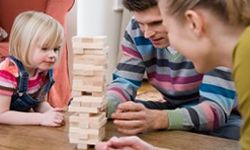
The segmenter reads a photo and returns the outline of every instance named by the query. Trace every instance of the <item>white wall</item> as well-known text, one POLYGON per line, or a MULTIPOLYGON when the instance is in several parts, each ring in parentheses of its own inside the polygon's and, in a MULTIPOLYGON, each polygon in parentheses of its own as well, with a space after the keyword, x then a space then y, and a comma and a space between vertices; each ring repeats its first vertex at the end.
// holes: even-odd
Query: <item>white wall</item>
POLYGON ((121 24, 122 15, 122 11, 113 9, 118 8, 119 10, 119 6, 117 7, 113 5, 116 4, 120 4, 121 0, 77 0, 77 35, 82 36, 106 35, 108 39, 108 45, 110 48, 110 53, 108 61, 109 66, 108 69, 109 74, 108 83, 111 79, 111 74, 113 71, 116 65, 117 61, 117 57, 119 49, 120 36, 121 24))
POLYGON ((77 3, 75 2, 69 13, 67 15, 67 29, 66 33, 67 37, 68 56, 69 56, 68 59, 69 59, 68 62, 70 75, 71 81, 72 79, 72 75, 73 61, 72 43, 72 42, 71 38, 77 34, 77 3))

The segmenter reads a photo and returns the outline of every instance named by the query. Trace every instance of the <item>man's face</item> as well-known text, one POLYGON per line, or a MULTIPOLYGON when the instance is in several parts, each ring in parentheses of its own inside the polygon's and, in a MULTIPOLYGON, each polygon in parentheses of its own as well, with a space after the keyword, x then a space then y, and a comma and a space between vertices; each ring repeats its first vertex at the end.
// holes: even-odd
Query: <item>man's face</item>
POLYGON ((139 24, 141 30, 144 34, 144 37, 149 39, 156 48, 164 48, 168 46, 169 46, 168 33, 162 23, 162 19, 161 17, 159 8, 156 6, 146 10, 138 12, 133 12, 135 17, 135 18, 139 24))

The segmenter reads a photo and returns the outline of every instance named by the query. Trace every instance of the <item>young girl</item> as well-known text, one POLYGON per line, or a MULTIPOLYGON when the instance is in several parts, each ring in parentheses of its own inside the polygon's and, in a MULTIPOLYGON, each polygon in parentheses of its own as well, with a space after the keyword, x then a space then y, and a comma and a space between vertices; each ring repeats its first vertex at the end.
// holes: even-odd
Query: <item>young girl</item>
POLYGON ((59 51, 62 44, 64 35, 63 28, 58 22, 51 17, 41 12, 27 11, 29 12, 24 12, 17 16, 14 22, 10 36, 10 41, 9 50, 10 56, 5 58, 0 64, 0 123, 4 124, 23 125, 62 126, 63 124, 63 114, 60 109, 51 107, 45 100, 46 95, 53 84, 53 73, 52 69, 59 57, 59 51))
MULTIPOLYGON (((239 107, 244 123, 241 132, 241 148, 244 150, 250 150, 250 90, 250 69, 249 71, 250 59, 250 0, 159 0, 158 6, 160 7, 162 18, 163 16, 163 23, 167 30, 171 46, 188 58, 192 60, 197 70, 201 73, 207 72, 218 66, 233 67, 233 75, 239 99, 239 107)), ((134 145, 135 141, 130 140, 134 137, 128 137, 127 139, 121 138, 114 138, 105 143, 98 143, 97 148, 103 146, 106 148, 121 149, 125 147, 132 149, 139 149, 134 145)), ((143 141, 137 139, 136 143, 142 144, 143 141)), ((158 149, 156 148, 148 145, 148 149, 158 149)), ((147 144, 143 143, 146 147, 147 144)))

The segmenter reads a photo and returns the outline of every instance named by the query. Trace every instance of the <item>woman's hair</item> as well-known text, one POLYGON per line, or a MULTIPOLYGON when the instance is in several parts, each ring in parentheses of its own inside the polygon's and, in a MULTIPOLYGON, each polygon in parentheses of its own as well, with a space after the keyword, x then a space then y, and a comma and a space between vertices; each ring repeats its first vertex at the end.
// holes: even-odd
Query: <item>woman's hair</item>
POLYGON ((24 65, 28 67, 31 66, 31 65, 28 58, 33 49, 38 46, 42 48, 44 47, 49 48, 54 48, 60 46, 61 46, 64 36, 64 31, 62 25, 57 21, 50 16, 47 15, 41 12, 29 11, 20 14, 16 17, 11 30, 10 37, 9 53, 14 56, 21 61, 24 65))
POLYGON ((248 26, 250 23, 250 0, 161 0, 162 3, 167 3, 165 10, 169 15, 175 15, 179 17, 181 19, 183 19, 185 11, 191 9, 198 8, 202 8, 210 10, 212 12, 218 17, 227 23, 234 25, 241 25, 248 26))
POLYGON ((126 8, 130 11, 137 11, 135 12, 143 11, 147 9, 151 8, 155 6, 157 6, 157 0, 123 0, 123 2, 122 2, 125 8, 126 8))

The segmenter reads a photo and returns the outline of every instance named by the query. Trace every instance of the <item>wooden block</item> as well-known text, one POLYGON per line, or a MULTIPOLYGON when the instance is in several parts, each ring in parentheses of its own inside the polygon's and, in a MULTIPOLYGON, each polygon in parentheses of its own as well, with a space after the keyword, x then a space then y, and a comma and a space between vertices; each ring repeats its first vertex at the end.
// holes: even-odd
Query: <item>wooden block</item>
POLYGON ((73 90, 79 91, 94 92, 103 92, 104 91, 104 87, 96 86, 90 86, 78 85, 74 83, 72 87, 73 90))
POLYGON ((103 96, 104 94, 104 92, 92 92, 92 96, 99 97, 103 96))
POLYGON ((88 37, 84 36, 86 37, 74 36, 76 37, 72 37, 72 47, 74 48, 78 48, 95 49, 102 49, 106 46, 107 40, 106 36, 98 36, 88 37))
POLYGON ((91 43, 104 42, 108 39, 107 38, 106 36, 75 36, 73 37, 72 38, 72 42, 88 43, 91 43))
POLYGON ((71 93, 72 97, 81 96, 82 96, 82 92, 80 91, 71 90, 73 91, 71 93))
POLYGON ((73 101, 79 102, 81 104, 86 102, 87 103, 96 103, 100 105, 104 103, 105 100, 103 96, 101 97, 87 96, 78 96, 80 97, 75 97, 74 96, 73 101))
POLYGON ((106 107, 106 103, 104 104, 100 107, 77 107, 69 106, 69 110, 67 111, 72 112, 87 113, 96 113, 94 114, 101 112, 106 107))
POLYGON ((84 50, 81 48, 74 48, 73 50, 73 54, 84 54, 84 50))
POLYGON ((100 128, 106 124, 107 122, 107 118, 105 117, 106 118, 102 118, 104 119, 99 122, 90 122, 89 124, 89 128, 94 128, 95 129, 100 128))
POLYGON ((101 49, 83 49, 83 54, 88 55, 102 55, 107 57, 108 56, 109 48, 107 45, 105 48, 101 49))
POLYGON ((83 76, 75 75, 73 78, 73 84, 79 84, 91 86, 104 86, 106 82, 104 81, 106 80, 104 76, 83 76))
POLYGON ((93 75, 100 76, 105 76, 106 72, 106 66, 98 66, 86 64, 78 64, 74 63, 73 66, 73 75, 91 76, 95 76, 93 75))
POLYGON ((89 131, 88 135, 89 133, 88 137, 90 137, 86 140, 79 139, 78 142, 79 143, 83 144, 94 145, 99 142, 103 139, 105 138, 105 127, 103 127, 99 129, 93 129, 90 131, 89 129, 88 133, 89 131), (96 133, 92 133, 92 131, 94 132, 96 133))
POLYGON ((88 134, 80 133, 73 132, 69 132, 69 139, 71 140, 70 143, 77 143, 79 139, 82 140, 88 140, 89 139, 89 135, 88 134))
POLYGON ((99 65, 103 65, 107 64, 107 56, 103 55, 74 55, 73 60, 74 63, 79 64, 86 64, 99 65))
POLYGON ((78 101, 74 101, 73 99, 70 103, 71 106, 75 106, 78 107, 82 104, 78 101))
POLYGON ((85 150, 88 149, 89 146, 86 144, 77 144, 77 149, 81 150, 85 150))

